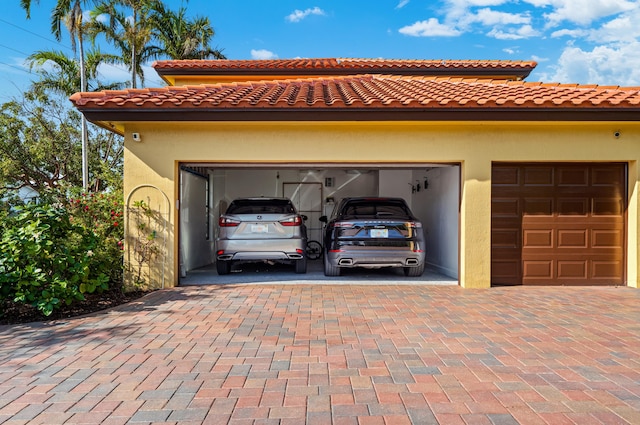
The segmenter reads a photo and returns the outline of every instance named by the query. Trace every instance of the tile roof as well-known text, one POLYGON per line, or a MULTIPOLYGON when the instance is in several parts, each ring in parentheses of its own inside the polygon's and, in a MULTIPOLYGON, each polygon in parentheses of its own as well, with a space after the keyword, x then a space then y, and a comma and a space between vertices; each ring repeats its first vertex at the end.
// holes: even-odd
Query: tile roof
POLYGON ((292 111, 311 110, 315 111, 330 110, 338 111, 361 110, 436 110, 440 109, 463 110, 502 110, 506 108, 520 110, 556 110, 563 109, 590 110, 623 109, 640 111, 640 87, 630 87, 551 84, 479 79, 380 75, 357 75, 340 77, 233 83, 123 90, 89 93, 78 93, 72 96, 71 100, 79 110, 135 110, 156 111, 229 110, 248 111, 287 110, 292 111))
POLYGON ((345 70, 362 70, 377 71, 381 69, 432 69, 436 68, 449 70, 459 68, 488 69, 533 69, 538 64, 533 61, 476 60, 415 60, 393 59, 362 59, 340 58, 302 58, 298 59, 239 60, 169 60, 157 61, 152 65, 157 71, 168 69, 186 69, 227 70, 240 69, 244 70, 253 69, 263 69, 271 72, 275 70, 290 69, 299 71, 304 70, 338 69, 345 70))
POLYGON ((175 76, 198 76, 263 75, 303 76, 318 75, 388 74, 401 75, 434 75, 497 76, 501 78, 525 79, 538 64, 533 61, 476 60, 424 60, 378 59, 328 58, 305 58, 301 59, 239 60, 167 60, 154 62, 153 66, 157 73, 163 78, 175 76))

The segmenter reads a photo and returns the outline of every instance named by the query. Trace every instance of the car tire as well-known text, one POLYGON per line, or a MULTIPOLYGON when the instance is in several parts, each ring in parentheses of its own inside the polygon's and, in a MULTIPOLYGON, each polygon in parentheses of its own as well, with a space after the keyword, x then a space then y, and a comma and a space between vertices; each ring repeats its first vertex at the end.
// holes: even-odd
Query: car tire
POLYGON ((331 265, 329 260, 325 254, 324 259, 324 272, 325 276, 340 276, 341 272, 341 271, 340 267, 335 266, 331 265))
POLYGON ((422 276, 425 267, 424 263, 416 267, 406 267, 404 268, 404 272, 405 276, 412 277, 417 277, 422 276))
POLYGON ((231 261, 225 260, 216 260, 216 265, 217 273, 220 275, 225 275, 230 273, 231 269, 231 261))
POLYGON ((308 258, 304 257, 303 258, 295 261, 295 273, 299 274, 303 274, 307 272, 307 259, 308 258))
POLYGON ((322 255, 322 248, 321 244, 317 241, 313 240, 311 240, 307 242, 306 250, 307 258, 310 260, 315 260, 321 257, 322 255))

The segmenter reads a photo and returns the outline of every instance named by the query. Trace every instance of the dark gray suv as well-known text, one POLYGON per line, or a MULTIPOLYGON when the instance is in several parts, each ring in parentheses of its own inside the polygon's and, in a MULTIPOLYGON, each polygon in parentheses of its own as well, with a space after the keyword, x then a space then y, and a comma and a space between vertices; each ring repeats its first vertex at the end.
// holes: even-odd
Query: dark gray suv
POLYGON ((422 276, 425 265, 425 239, 421 222, 413 215, 403 198, 359 197, 357 198, 346 198, 337 204, 330 218, 324 216, 320 219, 326 223, 324 238, 324 273, 328 276, 337 276, 341 274, 341 269, 354 267, 369 268, 395 267, 402 268, 406 276, 422 276))
POLYGON ((218 274, 227 274, 231 271, 232 263, 242 261, 272 261, 294 263, 296 273, 306 273, 307 267, 306 249, 307 233, 304 221, 305 217, 297 213, 296 209, 288 198, 241 198, 232 201, 224 214, 220 216, 218 223, 218 235, 216 239, 216 264, 218 274))

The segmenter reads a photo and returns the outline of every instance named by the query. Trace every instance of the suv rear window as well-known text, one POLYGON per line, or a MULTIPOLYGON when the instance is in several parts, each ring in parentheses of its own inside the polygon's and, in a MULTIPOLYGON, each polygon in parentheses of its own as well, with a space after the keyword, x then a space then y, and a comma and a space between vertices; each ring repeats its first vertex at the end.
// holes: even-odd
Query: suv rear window
POLYGON ((295 210, 291 202, 287 200, 270 199, 260 200, 247 199, 243 200, 236 200, 231 203, 225 213, 227 214, 294 214, 295 210))
POLYGON ((403 202, 382 200, 360 200, 356 201, 352 201, 347 203, 340 214, 343 215, 368 216, 390 215, 397 216, 410 216, 411 213, 403 202))

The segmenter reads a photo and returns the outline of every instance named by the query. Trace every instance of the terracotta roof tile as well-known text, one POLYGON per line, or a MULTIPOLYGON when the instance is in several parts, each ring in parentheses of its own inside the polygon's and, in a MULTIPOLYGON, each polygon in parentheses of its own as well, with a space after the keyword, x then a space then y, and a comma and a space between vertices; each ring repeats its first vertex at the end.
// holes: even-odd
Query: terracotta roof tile
POLYGON ((388 59, 325 58, 305 58, 301 59, 239 60, 166 60, 156 61, 152 66, 161 77, 194 75, 207 76, 240 76, 279 75, 283 76, 377 74, 410 75, 470 75, 509 76, 521 79, 526 78, 538 64, 533 61, 483 60, 422 60, 388 59))
POLYGON ((417 60, 395 59, 365 59, 343 58, 304 58, 300 59, 236 60, 165 60, 157 61, 152 65, 156 70, 171 69, 199 69, 228 71, 234 69, 250 70, 262 69, 272 71, 285 69, 298 70, 340 69, 359 70, 373 70, 398 68, 402 69, 413 68, 440 68, 444 69, 459 68, 466 68, 523 69, 533 69, 538 64, 534 61, 482 60, 417 60))
POLYGON ((627 108, 640 109, 640 90, 634 86, 630 88, 530 83, 511 81, 457 78, 380 75, 357 75, 340 77, 233 83, 223 83, 212 85, 184 86, 149 89, 136 89, 74 94, 70 99, 81 110, 104 110, 113 108, 131 110, 151 110, 236 109, 345 110, 356 108, 380 109, 443 108, 542 108, 546 109, 565 108, 627 108))

